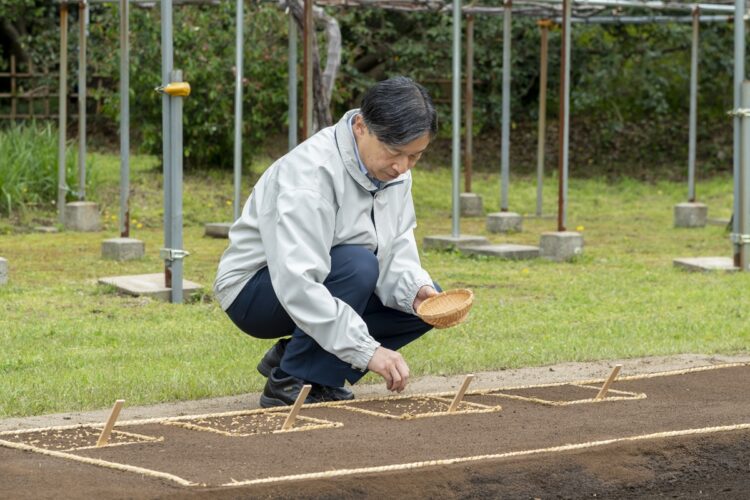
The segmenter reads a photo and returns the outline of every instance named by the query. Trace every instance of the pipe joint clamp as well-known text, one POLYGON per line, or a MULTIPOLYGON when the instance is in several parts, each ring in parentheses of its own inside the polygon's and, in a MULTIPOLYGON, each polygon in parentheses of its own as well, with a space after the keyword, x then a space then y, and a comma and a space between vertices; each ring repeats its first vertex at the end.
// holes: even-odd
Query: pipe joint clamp
POLYGON ((730 235, 730 239, 733 244, 742 245, 750 244, 750 234, 732 233, 730 235))
POLYGON ((162 260, 169 261, 181 260, 190 255, 187 251, 180 249, 162 248, 159 255, 162 260))

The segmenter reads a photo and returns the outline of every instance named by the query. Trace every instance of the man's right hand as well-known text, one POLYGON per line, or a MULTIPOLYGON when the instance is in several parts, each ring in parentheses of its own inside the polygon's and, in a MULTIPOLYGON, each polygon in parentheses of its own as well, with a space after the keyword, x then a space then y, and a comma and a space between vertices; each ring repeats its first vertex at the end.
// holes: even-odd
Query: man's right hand
POLYGON ((375 351, 367 367, 370 370, 382 376, 386 382, 387 389, 391 391, 402 392, 408 383, 409 373, 409 368, 402 356, 398 352, 379 346, 375 351))

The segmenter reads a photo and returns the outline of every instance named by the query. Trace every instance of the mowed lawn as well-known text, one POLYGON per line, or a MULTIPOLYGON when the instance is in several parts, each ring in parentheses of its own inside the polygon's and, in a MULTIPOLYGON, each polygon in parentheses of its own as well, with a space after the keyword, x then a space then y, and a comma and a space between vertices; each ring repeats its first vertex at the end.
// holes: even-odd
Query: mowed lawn
MULTIPOLYGON (((251 339, 236 329, 212 298, 211 286, 219 257, 228 242, 204 237, 203 223, 229 221, 231 214, 232 173, 185 174, 184 245, 191 255, 185 261, 185 278, 203 284, 204 292, 184 306, 119 295, 96 283, 99 277, 160 272, 164 267, 157 254, 163 245, 161 173, 155 157, 133 157, 132 236, 146 242, 146 258, 123 263, 101 260, 101 240, 118 236, 118 158, 112 155, 93 155, 92 164, 100 183, 90 197, 100 203, 106 228, 98 233, 39 234, 26 230, 55 216, 48 211, 27 210, 18 223, 0 218, 0 255, 10 263, 10 283, 0 289, 0 417, 28 415, 108 407, 118 397, 133 405, 260 391, 264 381, 254 367, 271 342, 251 339)), ((413 375, 458 373, 575 361, 684 353, 747 353, 750 337, 750 275, 689 273, 673 268, 672 259, 681 256, 730 256, 731 246, 725 228, 673 229, 673 205, 686 199, 687 183, 590 180, 570 179, 568 228, 581 230, 585 239, 584 255, 569 263, 468 258, 455 252, 422 252, 423 265, 444 288, 467 287, 475 291, 475 303, 468 322, 456 328, 434 331, 403 350, 413 375)), ((446 169, 430 171, 414 170, 414 193, 419 225, 416 236, 420 243, 425 235, 450 233, 450 172, 446 169)), ((486 235, 494 242, 538 244, 540 233, 556 229, 556 220, 526 218, 521 234, 487 235, 483 218, 461 220, 461 233, 486 235)), ((709 205, 709 217, 730 217, 733 187, 728 176, 698 181, 698 198, 709 205)), ((535 179, 511 177, 510 210, 526 214, 535 212, 535 179)), ((477 174, 473 188, 483 195, 486 211, 498 210, 498 174, 477 174)), ((549 176, 545 185, 545 213, 552 215, 556 202, 556 178, 549 176)), ((243 179, 243 197, 268 161, 258 159, 243 179)))

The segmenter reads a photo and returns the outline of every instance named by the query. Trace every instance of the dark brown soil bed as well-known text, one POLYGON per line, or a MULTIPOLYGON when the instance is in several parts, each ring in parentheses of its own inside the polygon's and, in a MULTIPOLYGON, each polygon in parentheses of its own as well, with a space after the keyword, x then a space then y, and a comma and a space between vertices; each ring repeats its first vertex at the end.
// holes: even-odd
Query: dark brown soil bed
MULTIPOLYGON (((119 430, 160 438, 164 441, 68 452, 61 458, 0 446, 0 498, 89 497, 106 489, 111 498, 204 495, 220 498, 272 496, 327 498, 371 496, 405 497, 574 498, 589 496, 649 498, 664 495, 682 497, 742 497, 750 484, 750 390, 750 367, 744 365, 614 382, 613 389, 646 394, 646 398, 553 406, 483 394, 467 394, 466 402, 490 405, 502 404, 502 411, 395 420, 329 406, 303 408, 302 416, 339 423, 341 427, 295 432, 230 436, 156 423, 118 425, 119 430), (178 477, 196 484, 180 487, 173 479, 157 478, 147 472, 111 470, 99 465, 74 462, 73 458, 102 460, 113 467, 123 464, 178 477), (69 490, 59 491, 49 479, 73 474, 69 490)), ((559 385, 563 400, 577 397, 579 387, 566 394, 559 385)), ((11 441, 10 434, 1 434, 0 440, 11 441)))

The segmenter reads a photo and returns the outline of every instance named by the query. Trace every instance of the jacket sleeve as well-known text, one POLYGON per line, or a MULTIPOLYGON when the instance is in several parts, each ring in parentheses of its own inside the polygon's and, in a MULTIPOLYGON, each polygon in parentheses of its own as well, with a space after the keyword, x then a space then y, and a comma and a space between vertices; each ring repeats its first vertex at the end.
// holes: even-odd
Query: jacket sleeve
POLYGON ((402 214, 400 218, 396 236, 393 241, 381 264, 380 274, 375 292, 384 305, 414 315, 413 303, 420 288, 426 285, 433 286, 433 282, 428 273, 422 268, 414 235, 414 230, 416 226, 416 219, 410 187, 406 190, 402 214))
POLYGON ((330 252, 334 234, 335 212, 333 205, 316 191, 302 188, 280 191, 265 203, 261 211, 259 228, 266 254, 272 285, 282 306, 298 327, 313 338, 321 347, 357 369, 365 370, 375 350, 380 344, 371 337, 363 320, 348 304, 332 296, 323 283, 331 269, 330 252))

